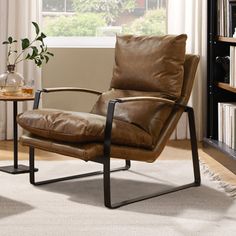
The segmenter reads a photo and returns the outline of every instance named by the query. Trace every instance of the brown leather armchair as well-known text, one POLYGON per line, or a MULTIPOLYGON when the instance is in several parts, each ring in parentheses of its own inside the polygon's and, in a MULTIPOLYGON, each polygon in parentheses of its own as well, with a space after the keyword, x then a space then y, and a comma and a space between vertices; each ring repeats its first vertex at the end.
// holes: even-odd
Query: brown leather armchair
POLYGON ((200 176, 198 154, 193 109, 187 105, 191 91, 199 59, 197 55, 185 55, 186 35, 175 36, 171 35, 163 36, 139 37, 129 36, 118 36, 115 51, 115 62, 111 84, 109 91, 102 93, 93 90, 78 88, 50 88, 37 91, 35 96, 34 109, 18 115, 18 123, 29 132, 20 138, 21 144, 29 146, 30 164, 30 183, 38 185, 94 175, 103 174, 104 184, 104 205, 109 208, 115 208, 132 203, 190 187, 200 185, 200 176), (128 170, 131 165, 131 160, 146 162, 152 162, 156 160, 162 151, 176 126, 183 112, 187 112, 189 120, 194 177, 194 182, 164 192, 160 192, 116 203, 111 203, 110 172, 120 170, 128 170), (93 161, 103 164, 103 171, 36 182, 35 177, 34 149, 36 148, 69 156, 86 161, 93 161), (38 109, 39 100, 42 93, 53 93, 67 91, 85 92, 98 95, 98 99, 90 113, 74 112, 51 109, 38 109), (117 158, 125 160, 125 166, 114 170, 110 169, 110 157, 117 158))

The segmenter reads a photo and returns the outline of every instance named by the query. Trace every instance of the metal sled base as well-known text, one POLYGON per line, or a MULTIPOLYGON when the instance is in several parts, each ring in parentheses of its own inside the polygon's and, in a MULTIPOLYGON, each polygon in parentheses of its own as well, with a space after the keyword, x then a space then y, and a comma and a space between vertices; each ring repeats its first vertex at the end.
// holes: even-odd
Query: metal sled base
MULTIPOLYGON (((111 203, 111 186, 110 173, 123 170, 128 170, 132 164, 129 160, 125 160, 125 166, 120 168, 110 170, 110 141, 105 138, 105 142, 104 157, 94 161, 103 164, 103 171, 99 171, 77 175, 65 177, 54 179, 46 180, 38 182, 35 181, 35 167, 34 148, 30 147, 29 155, 30 161, 30 183, 34 185, 41 185, 46 184, 78 178, 82 178, 97 175, 103 174, 104 196, 104 205, 109 208, 112 209, 118 208, 132 203, 141 201, 159 196, 166 194, 171 193, 185 189, 191 187, 200 186, 201 179, 200 177, 199 162, 197 146, 196 134, 194 120, 194 114, 192 108, 187 107, 185 110, 188 113, 189 123, 191 142, 192 155, 194 178, 194 182, 180 186, 172 188, 172 189, 150 194, 123 201, 116 203, 111 203)), ((111 138, 108 136, 109 140, 111 138)))

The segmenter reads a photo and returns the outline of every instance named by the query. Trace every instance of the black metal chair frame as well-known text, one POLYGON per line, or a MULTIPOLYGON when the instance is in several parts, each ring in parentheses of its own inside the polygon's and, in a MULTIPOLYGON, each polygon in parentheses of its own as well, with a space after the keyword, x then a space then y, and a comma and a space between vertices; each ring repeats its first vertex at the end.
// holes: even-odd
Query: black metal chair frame
MULTIPOLYGON (((104 198, 104 205, 109 208, 113 209, 133 203, 152 198, 184 189, 196 186, 200 186, 201 181, 199 163, 197 142, 193 108, 191 107, 179 104, 167 99, 165 99, 154 97, 135 97, 131 98, 125 98, 110 100, 108 105, 108 109, 107 113, 105 130, 104 147, 104 156, 91 161, 103 164, 103 171, 98 171, 84 174, 76 175, 53 179, 46 180, 38 182, 35 181, 35 162, 34 147, 29 147, 30 182, 31 184, 36 185, 40 185, 73 179, 103 174, 104 198), (142 101, 144 100, 154 101, 161 102, 165 102, 174 105, 176 109, 184 109, 184 112, 187 112, 188 116, 190 132, 190 136, 192 155, 193 168, 194 178, 194 182, 176 187, 171 188, 171 189, 146 195, 131 199, 116 203, 112 203, 111 198, 111 182, 110 173, 115 171, 128 170, 131 166, 131 160, 125 160, 125 166, 120 168, 112 169, 111 171, 110 164, 111 139, 113 116, 114 116, 115 106, 118 103, 124 103, 134 101, 142 101)), ((92 90, 85 89, 79 88, 58 88, 56 89, 48 89, 38 90, 35 95, 35 99, 33 108, 37 109, 39 104, 40 98, 42 92, 46 93, 62 91, 73 91, 86 92, 99 95, 102 93, 92 90)))

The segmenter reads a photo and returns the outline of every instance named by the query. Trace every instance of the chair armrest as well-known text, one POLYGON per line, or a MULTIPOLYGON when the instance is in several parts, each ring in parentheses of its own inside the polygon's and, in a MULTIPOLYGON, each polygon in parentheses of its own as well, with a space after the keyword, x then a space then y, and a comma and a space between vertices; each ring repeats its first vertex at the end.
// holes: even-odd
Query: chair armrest
POLYGON ((137 97, 129 97, 119 98, 112 100, 110 100, 110 102, 112 101, 116 103, 124 103, 129 102, 146 101, 151 101, 162 102, 168 104, 173 105, 177 107, 187 108, 187 106, 183 104, 177 102, 169 99, 157 97, 145 96, 139 96, 137 97))
POLYGON ((73 87, 58 87, 56 88, 45 88, 40 91, 47 93, 56 92, 70 91, 81 92, 83 92, 90 93, 100 95, 102 94, 102 92, 90 89, 85 88, 73 87))
POLYGON ((35 94, 34 105, 33 104, 33 109, 37 109, 39 104, 41 93, 45 93, 60 92, 70 91, 75 92, 84 92, 93 94, 100 95, 103 93, 95 90, 83 88, 73 87, 58 87, 56 88, 45 88, 41 90, 37 90, 35 94))
POLYGON ((169 99, 156 97, 146 96, 142 96, 138 97, 127 97, 114 99, 119 103, 133 102, 140 101, 150 101, 163 102, 169 104, 175 105, 177 103, 174 101, 169 99))

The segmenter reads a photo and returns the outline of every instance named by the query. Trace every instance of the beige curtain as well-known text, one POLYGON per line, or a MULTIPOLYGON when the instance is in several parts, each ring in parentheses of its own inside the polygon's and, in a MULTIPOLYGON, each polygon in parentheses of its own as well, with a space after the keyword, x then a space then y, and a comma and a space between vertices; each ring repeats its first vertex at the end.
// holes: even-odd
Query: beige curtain
MULTIPOLYGON (((34 35, 34 29, 31 23, 33 21, 40 23, 40 0, 0 0, 0 27, 1 31, 0 36, 0 43, 6 40, 8 36, 12 36, 16 39, 20 39, 26 37, 32 38, 34 35)), ((13 110, 12 106, 12 102, 0 102, 0 140, 8 139, 12 139, 13 135, 12 114, 13 110)), ((26 61, 18 64, 16 70, 23 75, 26 82, 35 81, 35 87, 39 89, 41 82, 41 71, 32 63, 26 61)), ((5 45, 0 44, 0 73, 4 73, 6 70, 6 55, 7 51, 5 45)), ((32 107, 32 102, 28 102, 23 104, 20 101, 18 104, 18 113, 24 110, 32 107)))
MULTIPOLYGON (((176 34, 185 33, 188 35, 187 46, 187 53, 191 53, 200 55, 200 62, 195 80, 194 86, 191 98, 190 97, 189 105, 193 107, 195 112, 195 118, 197 130, 197 135, 199 140, 203 140, 202 139, 205 133, 206 115, 206 68, 207 46, 207 0, 169 0, 167 13, 168 17, 168 34, 176 34)), ((188 123, 186 114, 184 114, 181 119, 179 123, 177 128, 171 138, 178 139, 184 139, 189 138, 188 123)))

